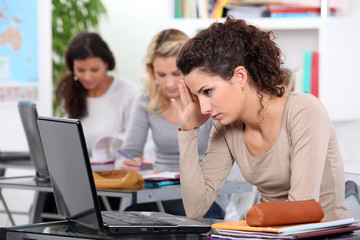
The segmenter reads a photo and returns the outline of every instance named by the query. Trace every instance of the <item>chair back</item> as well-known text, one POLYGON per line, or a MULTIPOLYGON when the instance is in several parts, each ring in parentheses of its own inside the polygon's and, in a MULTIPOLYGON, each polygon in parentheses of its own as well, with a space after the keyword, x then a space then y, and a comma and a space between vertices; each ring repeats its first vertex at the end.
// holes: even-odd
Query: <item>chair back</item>
POLYGON ((360 174, 352 173, 345 173, 345 204, 348 210, 348 217, 352 217, 355 219, 360 220, 360 198, 359 194, 360 188, 360 174))

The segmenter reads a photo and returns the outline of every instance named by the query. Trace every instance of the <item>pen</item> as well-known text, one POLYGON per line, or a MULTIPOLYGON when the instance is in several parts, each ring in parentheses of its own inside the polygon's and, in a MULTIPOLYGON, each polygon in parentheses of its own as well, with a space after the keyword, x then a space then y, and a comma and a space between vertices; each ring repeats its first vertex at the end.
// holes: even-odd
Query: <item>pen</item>
MULTIPOLYGON (((128 159, 134 159, 129 156, 124 152, 120 150, 116 151, 123 156, 128 159)), ((142 169, 142 168, 141 164, 139 168, 142 169)))
POLYGON ((128 159, 133 159, 130 157, 124 152, 120 150, 116 151, 123 156, 128 159))

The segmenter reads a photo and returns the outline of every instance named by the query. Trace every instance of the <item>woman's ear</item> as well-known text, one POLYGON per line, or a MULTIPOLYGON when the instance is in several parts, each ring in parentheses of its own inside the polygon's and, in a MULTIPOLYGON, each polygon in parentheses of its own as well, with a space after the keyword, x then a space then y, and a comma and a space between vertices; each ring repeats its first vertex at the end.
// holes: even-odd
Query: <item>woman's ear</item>
POLYGON ((247 74, 246 69, 242 66, 237 66, 234 71, 233 79, 235 83, 236 82, 240 84, 241 88, 245 88, 245 86, 247 82, 247 74))

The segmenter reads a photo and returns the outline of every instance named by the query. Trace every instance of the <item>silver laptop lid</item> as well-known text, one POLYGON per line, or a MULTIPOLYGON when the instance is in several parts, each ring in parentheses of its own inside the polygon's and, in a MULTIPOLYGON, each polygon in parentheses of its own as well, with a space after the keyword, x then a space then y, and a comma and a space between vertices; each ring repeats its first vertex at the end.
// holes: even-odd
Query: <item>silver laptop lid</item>
POLYGON ((81 123, 80 120, 50 117, 38 117, 38 125, 47 163, 49 169, 51 181, 53 188, 58 213, 68 219, 103 230, 103 223, 101 215, 90 163, 81 123))
POLYGON ((40 135, 38 127, 37 120, 38 115, 35 103, 28 101, 18 101, 18 109, 27 140, 29 148, 30 154, 30 158, 35 168, 37 177, 36 176, 36 180, 45 182, 50 181, 48 169, 45 158, 43 147, 41 142, 40 135))

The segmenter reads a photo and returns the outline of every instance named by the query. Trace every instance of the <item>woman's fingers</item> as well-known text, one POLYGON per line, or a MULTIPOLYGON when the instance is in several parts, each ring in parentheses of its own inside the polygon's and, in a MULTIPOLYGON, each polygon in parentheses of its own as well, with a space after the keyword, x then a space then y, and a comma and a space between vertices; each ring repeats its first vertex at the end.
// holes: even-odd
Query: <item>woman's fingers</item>
POLYGON ((140 169, 140 167, 135 167, 124 165, 122 165, 121 168, 122 170, 133 171, 139 171, 140 169))
POLYGON ((183 80, 180 80, 179 88, 180 98, 182 104, 182 108, 184 108, 190 103, 188 99, 184 83, 183 84, 183 80))
POLYGON ((176 111, 179 118, 180 118, 181 112, 182 111, 181 108, 176 100, 172 98, 171 101, 176 111))
POLYGON ((180 80, 184 89, 185 94, 187 102, 189 103, 192 102, 192 95, 187 85, 186 84, 184 79, 182 79, 180 80))
POLYGON ((138 171, 140 170, 141 162, 141 158, 136 158, 132 159, 124 159, 124 160, 121 166, 121 169, 131 171, 138 171))

